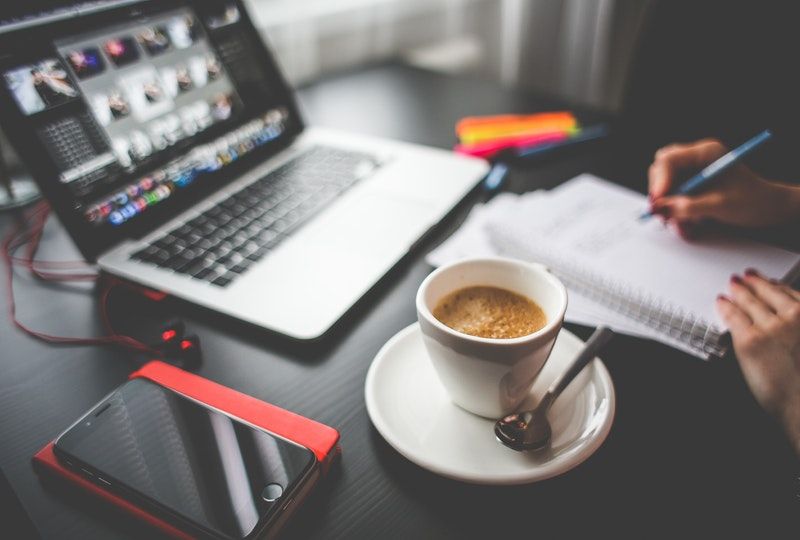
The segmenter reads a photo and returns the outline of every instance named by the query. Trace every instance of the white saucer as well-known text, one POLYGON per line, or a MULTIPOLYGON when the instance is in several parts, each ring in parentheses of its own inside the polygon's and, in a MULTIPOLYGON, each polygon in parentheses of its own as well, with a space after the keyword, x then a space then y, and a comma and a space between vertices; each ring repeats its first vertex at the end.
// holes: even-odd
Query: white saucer
MULTIPOLYGON (((458 480, 481 484, 526 484, 559 475, 580 464, 596 451, 609 433, 613 421, 615 406, 615 394, 609 372, 598 358, 576 378, 554 404, 548 415, 553 429, 552 449, 535 452, 520 453, 507 448, 497 441, 493 431, 494 421, 468 413, 452 403, 439 381, 425 349, 418 324, 414 323, 391 338, 377 354, 368 371, 365 388, 367 411, 375 427, 391 446, 411 461, 435 473, 458 480)), ((584 342, 568 331, 562 329, 550 357, 522 408, 534 405, 555 377, 580 350, 584 342)))

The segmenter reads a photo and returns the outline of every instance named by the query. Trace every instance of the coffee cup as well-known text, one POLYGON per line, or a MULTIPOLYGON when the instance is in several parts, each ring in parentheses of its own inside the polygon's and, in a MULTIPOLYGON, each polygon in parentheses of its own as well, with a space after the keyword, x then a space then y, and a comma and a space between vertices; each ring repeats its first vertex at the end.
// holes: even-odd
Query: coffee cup
POLYGON ((426 349, 440 381, 455 404, 472 413, 489 418, 498 418, 515 411, 526 397, 550 354, 563 322, 567 304, 567 293, 563 284, 542 265, 504 258, 482 258, 464 260, 440 267, 431 273, 420 286, 416 298, 417 315, 426 349), (456 291, 472 286, 485 286, 501 288, 530 299, 540 306, 546 317, 545 325, 533 333, 511 338, 486 338, 460 332, 449 327, 434 317, 433 312, 438 303, 446 296, 456 291))

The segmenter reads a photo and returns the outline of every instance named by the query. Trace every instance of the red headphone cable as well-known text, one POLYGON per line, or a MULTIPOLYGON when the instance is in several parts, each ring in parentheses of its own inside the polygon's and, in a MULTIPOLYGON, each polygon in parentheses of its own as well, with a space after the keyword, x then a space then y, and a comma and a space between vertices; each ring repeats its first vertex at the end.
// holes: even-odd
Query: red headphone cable
POLYGON ((153 356, 162 356, 160 352, 146 344, 129 336, 118 334, 113 330, 108 313, 108 301, 110 293, 120 282, 110 281, 102 285, 99 302, 101 321, 109 335, 89 338, 69 337, 52 335, 32 329, 17 318, 13 284, 14 264, 27 268, 38 279, 45 281, 98 281, 99 274, 85 272, 67 273, 79 269, 86 269, 90 266, 83 261, 37 261, 35 258, 50 209, 46 203, 40 203, 27 214, 23 213, 24 221, 33 224, 26 232, 19 223, 15 226, 4 241, 2 255, 6 264, 6 282, 8 297, 8 307, 9 318, 16 327, 30 336, 47 343, 59 345, 117 345, 153 356), (16 251, 27 245, 25 257, 15 257, 16 251))

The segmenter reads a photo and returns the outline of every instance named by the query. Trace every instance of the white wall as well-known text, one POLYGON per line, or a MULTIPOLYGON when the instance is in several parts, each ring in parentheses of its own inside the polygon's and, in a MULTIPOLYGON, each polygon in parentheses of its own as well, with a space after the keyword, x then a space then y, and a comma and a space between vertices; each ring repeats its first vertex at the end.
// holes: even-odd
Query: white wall
POLYGON ((289 80, 298 85, 323 74, 387 58, 402 58, 411 63, 447 72, 467 73, 499 81, 507 85, 528 88, 606 109, 615 109, 618 103, 631 47, 647 0, 247 0, 257 25, 272 47, 289 80))

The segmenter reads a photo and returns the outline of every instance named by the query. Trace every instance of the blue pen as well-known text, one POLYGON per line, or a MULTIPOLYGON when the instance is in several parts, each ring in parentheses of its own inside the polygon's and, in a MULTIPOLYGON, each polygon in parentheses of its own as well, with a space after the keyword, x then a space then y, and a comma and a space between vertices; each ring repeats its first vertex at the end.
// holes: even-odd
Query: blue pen
POLYGON ((508 166, 501 162, 496 162, 491 168, 484 180, 483 185, 485 191, 491 193, 498 191, 502 187, 508 173, 508 166))
POLYGON ((552 150, 563 148, 601 138, 605 137, 608 133, 608 129, 606 125, 600 124, 581 129, 579 133, 569 138, 562 141, 540 145, 536 145, 526 148, 517 149, 515 153, 515 157, 520 158, 527 158, 542 154, 545 154, 552 150))
MULTIPOLYGON (((740 146, 732 150, 709 165, 688 180, 677 189, 673 194, 680 195, 688 195, 696 192, 700 189, 706 186, 723 172, 738 162, 745 156, 760 146, 771 138, 772 134, 770 130, 765 130, 744 143, 740 146)), ((653 216, 652 212, 648 211, 640 215, 640 220, 644 220, 653 216)))

